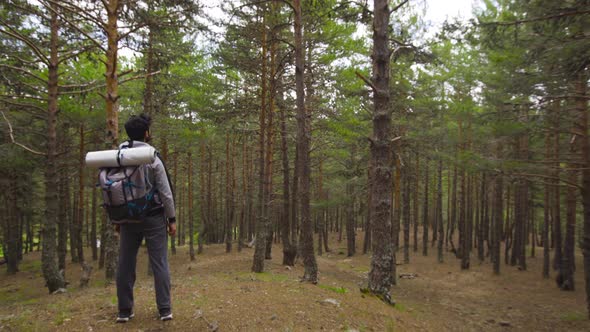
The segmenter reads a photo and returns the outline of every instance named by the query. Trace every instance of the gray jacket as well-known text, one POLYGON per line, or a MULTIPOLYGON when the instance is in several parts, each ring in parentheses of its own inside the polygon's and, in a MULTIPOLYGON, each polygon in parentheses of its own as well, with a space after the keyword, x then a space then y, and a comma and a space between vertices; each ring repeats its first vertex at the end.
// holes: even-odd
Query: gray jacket
MULTIPOLYGON (((160 158, 157 156, 152 164, 148 164, 146 168, 148 180, 155 185, 156 191, 154 198, 156 202, 159 202, 163 205, 166 218, 175 218, 175 207, 173 194, 164 165, 160 158)), ((150 145, 141 141, 133 141, 133 148, 140 147, 150 147, 150 145)), ((129 145, 129 140, 119 145, 119 148, 125 147, 129 145)))

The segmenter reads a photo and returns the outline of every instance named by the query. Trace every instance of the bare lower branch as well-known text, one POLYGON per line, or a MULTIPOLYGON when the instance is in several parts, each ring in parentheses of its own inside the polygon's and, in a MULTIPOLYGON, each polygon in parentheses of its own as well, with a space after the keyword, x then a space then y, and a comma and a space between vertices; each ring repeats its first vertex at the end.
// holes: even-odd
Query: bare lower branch
POLYGON ((126 80, 119 81, 119 84, 122 84, 129 81, 145 78, 158 74, 162 71, 159 70, 158 71, 150 73, 143 75, 139 75, 125 79, 126 80))
POLYGON ((10 105, 22 107, 27 108, 33 108, 38 110, 42 112, 45 112, 46 110, 38 106, 30 104, 24 104, 15 102, 5 99, 0 99, 0 102, 3 102, 10 105))
POLYGON ((358 77, 365 82, 368 86, 372 88, 373 92, 377 92, 378 90, 377 88, 370 80, 363 76, 360 72, 356 71, 355 72, 356 76, 358 77))
POLYGON ((544 179, 557 180, 575 188, 582 189, 582 188, 579 184, 568 181, 558 177, 554 177, 546 175, 540 174, 519 173, 512 173, 510 172, 506 174, 513 176, 534 177, 540 178, 544 179))
POLYGON ((86 93, 91 92, 97 89, 102 88, 106 86, 106 83, 102 83, 104 84, 101 84, 93 86, 80 90, 60 91, 60 95, 72 95, 86 93))
POLYGON ((399 9, 404 5, 410 1, 408 0, 404 0, 403 2, 396 6, 392 9, 390 10, 389 14, 390 14, 397 11, 399 9))
POLYGON ((9 128, 9 135, 12 143, 34 154, 46 156, 48 154, 41 152, 37 151, 26 146, 20 143, 16 142, 14 136, 12 126, 8 119, 5 115, 3 111, 0 111, 0 112, 5 120, 9 128))

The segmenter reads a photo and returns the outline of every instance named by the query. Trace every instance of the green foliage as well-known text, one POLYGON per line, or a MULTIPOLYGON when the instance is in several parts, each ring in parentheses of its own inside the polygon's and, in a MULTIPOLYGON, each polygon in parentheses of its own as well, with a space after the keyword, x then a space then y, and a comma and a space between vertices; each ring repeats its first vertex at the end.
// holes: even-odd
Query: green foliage
POLYGON ((346 287, 329 286, 331 285, 318 284, 318 287, 340 294, 343 294, 348 293, 348 289, 344 288, 346 287))
POLYGON ((581 312, 568 312, 561 315, 561 320, 567 322, 571 322, 586 321, 587 319, 587 314, 585 314, 581 312))

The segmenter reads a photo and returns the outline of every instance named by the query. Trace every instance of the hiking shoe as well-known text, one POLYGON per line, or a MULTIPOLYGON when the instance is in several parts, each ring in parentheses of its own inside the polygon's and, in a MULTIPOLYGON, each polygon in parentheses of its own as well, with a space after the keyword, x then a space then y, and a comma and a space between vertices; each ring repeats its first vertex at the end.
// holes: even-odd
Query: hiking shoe
POLYGON ((131 311, 120 311, 116 320, 117 323, 125 323, 129 321, 130 319, 134 317, 134 313, 131 311))
POLYGON ((160 310, 160 320, 163 321, 168 321, 173 319, 173 316, 170 310, 169 309, 167 310, 160 310))

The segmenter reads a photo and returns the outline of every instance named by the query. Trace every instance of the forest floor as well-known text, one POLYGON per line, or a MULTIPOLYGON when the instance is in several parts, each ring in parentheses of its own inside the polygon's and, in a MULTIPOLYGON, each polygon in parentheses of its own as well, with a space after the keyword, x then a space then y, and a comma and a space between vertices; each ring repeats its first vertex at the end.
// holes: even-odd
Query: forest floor
POLYGON ((416 274, 414 279, 400 279, 392 291, 397 306, 392 307, 373 297, 361 294, 358 287, 366 281, 370 260, 369 254, 346 258, 346 243, 333 240, 330 252, 318 257, 320 280, 318 286, 299 282, 304 270, 300 262, 292 270, 281 265, 282 254, 280 245, 273 246, 273 259, 266 262, 264 274, 250 273, 253 249, 246 248, 240 253, 225 254, 223 245, 205 246, 204 253, 190 263, 187 246, 180 247, 176 255, 171 256, 172 287, 174 321, 160 322, 157 318, 153 281, 147 274, 147 256, 145 248, 140 251, 138 266, 138 278, 135 289, 135 318, 125 324, 114 323, 117 311, 115 285, 103 282, 104 271, 94 270, 89 288, 81 289, 77 286, 80 273, 79 264, 68 264, 67 277, 72 283, 65 294, 48 295, 41 274, 39 253, 27 254, 20 266, 21 272, 12 276, 0 274, 0 331, 238 331, 483 331, 590 331, 590 322, 586 317, 581 257, 577 257, 576 292, 564 292, 556 288, 554 280, 541 278, 542 252, 537 251, 537 258, 528 258, 529 271, 520 271, 515 267, 501 265, 501 276, 494 276, 490 262, 479 263, 473 257, 470 271, 460 271, 458 260, 450 253, 445 253, 445 263, 437 264, 435 248, 430 248, 430 256, 422 257, 421 252, 412 253, 410 265, 398 265, 398 273, 416 274))

